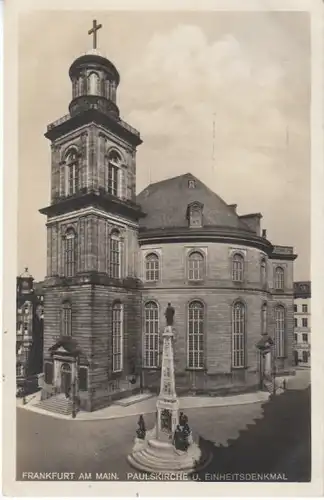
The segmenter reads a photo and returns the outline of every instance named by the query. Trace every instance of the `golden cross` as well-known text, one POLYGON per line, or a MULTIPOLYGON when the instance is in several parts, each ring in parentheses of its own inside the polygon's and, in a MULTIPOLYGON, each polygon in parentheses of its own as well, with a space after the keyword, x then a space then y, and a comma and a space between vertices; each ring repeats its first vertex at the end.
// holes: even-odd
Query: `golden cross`
POLYGON ((88 32, 89 35, 93 34, 93 48, 96 49, 97 47, 97 32, 101 27, 102 29, 102 24, 97 25, 97 20, 93 20, 93 27, 88 32))

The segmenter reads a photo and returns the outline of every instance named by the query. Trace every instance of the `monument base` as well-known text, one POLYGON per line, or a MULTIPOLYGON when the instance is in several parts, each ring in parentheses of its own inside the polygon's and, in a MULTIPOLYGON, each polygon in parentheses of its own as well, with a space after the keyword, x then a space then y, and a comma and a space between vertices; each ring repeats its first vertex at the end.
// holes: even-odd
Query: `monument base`
POLYGON ((132 467, 143 472, 191 472, 195 471, 203 465, 201 462, 202 454, 198 445, 192 441, 186 451, 177 450, 171 442, 164 442, 155 438, 156 432, 155 428, 147 432, 147 436, 145 440, 136 439, 133 451, 127 458, 132 467))

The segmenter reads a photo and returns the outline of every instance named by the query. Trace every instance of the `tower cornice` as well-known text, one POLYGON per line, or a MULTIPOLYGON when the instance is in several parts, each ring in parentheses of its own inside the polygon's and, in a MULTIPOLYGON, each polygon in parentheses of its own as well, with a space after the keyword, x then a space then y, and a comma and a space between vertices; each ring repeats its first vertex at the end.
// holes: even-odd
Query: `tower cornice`
POLYGON ((136 221, 145 216, 145 215, 140 206, 128 200, 122 200, 107 193, 90 191, 84 193, 80 192, 68 197, 61 198, 51 205, 39 210, 41 214, 51 217, 61 215, 82 209, 88 206, 97 207, 105 210, 109 212, 122 215, 136 221))
POLYGON ((48 125, 45 137, 52 141, 54 141, 68 133, 75 130, 81 126, 88 125, 93 122, 106 128, 128 142, 135 147, 141 144, 142 140, 138 131, 120 118, 114 119, 102 110, 100 108, 100 104, 96 98, 95 98, 89 107, 83 111, 73 116, 69 114, 48 125))

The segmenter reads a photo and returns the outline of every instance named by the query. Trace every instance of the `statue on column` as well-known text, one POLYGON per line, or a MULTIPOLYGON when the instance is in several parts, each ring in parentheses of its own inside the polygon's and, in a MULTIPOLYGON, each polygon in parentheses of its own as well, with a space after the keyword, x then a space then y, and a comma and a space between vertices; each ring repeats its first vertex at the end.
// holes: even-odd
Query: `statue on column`
POLYGON ((165 312, 166 321, 166 325, 169 326, 173 326, 174 320, 175 309, 172 306, 170 302, 169 302, 165 312))

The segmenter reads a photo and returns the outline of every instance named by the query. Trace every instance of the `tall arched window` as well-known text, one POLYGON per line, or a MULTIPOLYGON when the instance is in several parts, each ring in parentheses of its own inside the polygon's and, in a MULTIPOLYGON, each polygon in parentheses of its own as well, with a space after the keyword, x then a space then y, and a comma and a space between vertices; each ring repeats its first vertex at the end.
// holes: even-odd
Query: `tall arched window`
POLYGON ((242 302, 237 302, 233 305, 232 312, 232 368, 245 368, 245 306, 242 302))
POLYGON ((62 335, 65 336, 72 336, 72 307, 70 302, 68 301, 67 301, 63 303, 62 308, 62 335))
POLYGON ((76 272, 76 235, 73 229, 70 229, 66 232, 64 241, 65 247, 65 276, 70 277, 74 276, 76 272))
POLYGON ((266 262, 267 261, 263 258, 262 258, 260 264, 260 274, 261 286, 264 287, 266 286, 267 282, 266 262))
POLYGON ((233 255, 232 262, 232 280, 235 282, 242 282, 244 277, 244 258, 241 254, 237 253, 233 255))
POLYGON ((204 367, 204 305, 199 301, 194 301, 189 304, 188 311, 188 343, 187 347, 188 361, 188 368, 193 369, 198 369, 204 367))
POLYGON ((159 258, 155 253, 151 253, 145 257, 145 263, 146 281, 159 281, 160 275, 160 271, 159 258))
POLYGON ((78 81, 78 96, 81 95, 83 95, 85 92, 85 81, 86 81, 84 77, 83 76, 79 76, 78 81))
POLYGON ((123 307, 120 302, 116 302, 113 306, 112 311, 112 368, 113 372, 122 371, 123 367, 123 307))
POLYGON ((65 158, 66 170, 66 194, 71 195, 75 194, 79 188, 79 175, 78 154, 75 149, 71 149, 67 154, 65 158))
POLYGON ((119 174, 122 162, 121 157, 117 151, 113 150, 108 155, 105 160, 105 172, 107 191, 114 196, 118 196, 119 188, 119 174))
POLYGON ((159 363, 159 307, 155 302, 151 301, 145 304, 144 311, 144 352, 143 361, 144 367, 148 367, 153 368, 158 367, 159 363))
POLYGON ((200 252, 194 251, 189 254, 188 259, 188 279, 191 280, 202 280, 204 277, 204 257, 200 252))
POLYGON ((284 270, 282 267, 278 266, 275 269, 275 289, 279 290, 283 290, 284 288, 284 270))
POLYGON ((120 278, 121 272, 120 273, 121 263, 121 249, 120 234, 118 230, 113 230, 110 237, 110 276, 113 278, 120 278))
POLYGON ((267 332, 267 305, 265 302, 262 306, 261 313, 261 331, 262 335, 265 335, 267 332))
POLYGON ((99 88, 100 83, 100 79, 97 73, 93 72, 91 72, 88 77, 88 93, 92 95, 96 95, 100 94, 100 86, 99 88))
POLYGON ((276 357, 285 357, 285 308, 280 305, 275 308, 275 337, 276 357))

